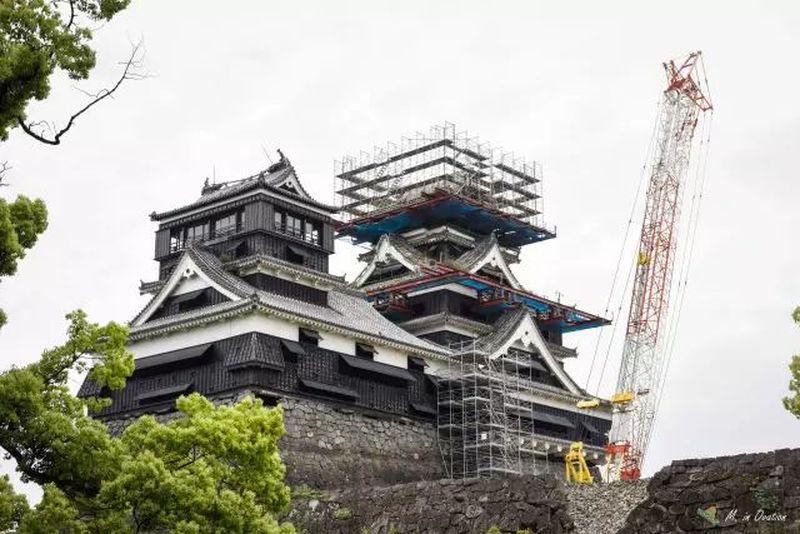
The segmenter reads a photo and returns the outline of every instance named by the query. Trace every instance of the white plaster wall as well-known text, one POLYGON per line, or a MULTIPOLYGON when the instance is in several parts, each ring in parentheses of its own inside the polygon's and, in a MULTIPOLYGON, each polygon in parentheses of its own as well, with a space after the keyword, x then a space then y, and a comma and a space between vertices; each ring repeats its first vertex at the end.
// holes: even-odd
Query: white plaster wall
POLYGON ((407 354, 392 348, 381 346, 375 346, 376 352, 374 356, 374 361, 383 363, 403 368, 408 368, 408 361, 407 354))
POLYGON ((183 331, 160 337, 131 343, 128 348, 136 357, 141 357, 153 355, 220 340, 247 333, 255 332, 262 333, 286 339, 297 341, 299 336, 299 329, 297 325, 274 317, 261 314, 253 314, 247 316, 183 331))
POLYGON ((355 341, 351 338, 328 332, 321 331, 319 333, 321 337, 318 345, 320 348, 351 355, 355 355, 355 341))

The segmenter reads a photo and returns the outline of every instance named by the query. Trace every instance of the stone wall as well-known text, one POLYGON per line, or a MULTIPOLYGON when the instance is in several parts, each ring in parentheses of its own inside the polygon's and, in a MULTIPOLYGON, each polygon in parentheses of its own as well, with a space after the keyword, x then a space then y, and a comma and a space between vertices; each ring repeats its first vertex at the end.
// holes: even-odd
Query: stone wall
POLYGON ((450 534, 485 533, 495 525, 503 534, 527 530, 538 534, 570 532, 581 534, 611 534, 697 532, 722 529, 727 532, 800 533, 800 449, 765 453, 673 462, 649 480, 583 486, 566 484, 550 475, 537 475, 464 481, 426 481, 379 488, 357 486, 329 494, 305 494, 296 499, 289 517, 302 531, 338 534, 439 533, 450 534))
MULTIPOLYGON (((286 432, 279 444, 280 455, 287 469, 286 482, 293 487, 306 486, 319 489, 358 487, 362 485, 383 486, 414 481, 439 479, 445 476, 442 458, 437 441, 436 429, 433 423, 401 417, 367 413, 363 411, 305 398, 275 398, 258 395, 270 404, 278 401, 283 408, 286 432)), ((135 416, 105 420, 113 434, 119 434, 128 425, 135 420, 135 416)), ((233 403, 252 392, 244 391, 234 395, 213 397, 214 402, 220 404, 233 403)), ((165 422, 177 416, 177 412, 167 411, 153 414, 159 421, 165 422)))
POLYGON ((659 471, 648 483, 648 499, 632 510, 620 534, 640 533, 691 532, 722 528, 735 532, 800 532, 800 449, 784 449, 766 453, 748 454, 715 458, 676 461, 659 471))
POLYGON ((306 494, 294 499, 293 510, 286 519, 292 521, 301 532, 335 534, 394 534, 413 533, 460 534, 485 533, 495 526, 504 534, 528 530, 533 533, 554 533, 573 532, 574 526, 567 513, 566 498, 560 483, 552 476, 530 476, 489 479, 425 481, 382 488, 356 488, 330 494, 306 494))
POLYGON ((279 445, 282 458, 287 467, 287 482, 292 486, 305 485, 314 488, 352 488, 364 485, 383 486, 413 481, 443 478, 443 464, 437 443, 435 426, 431 423, 396 417, 389 418, 306 399, 281 399, 284 410, 286 433, 279 445))
POLYGON ((601 483, 592 485, 564 484, 564 489, 567 496, 567 511, 574 523, 576 534, 609 534, 616 533, 625 523, 626 518, 633 509, 647 498, 647 479, 633 481, 622 481, 605 484, 601 483))

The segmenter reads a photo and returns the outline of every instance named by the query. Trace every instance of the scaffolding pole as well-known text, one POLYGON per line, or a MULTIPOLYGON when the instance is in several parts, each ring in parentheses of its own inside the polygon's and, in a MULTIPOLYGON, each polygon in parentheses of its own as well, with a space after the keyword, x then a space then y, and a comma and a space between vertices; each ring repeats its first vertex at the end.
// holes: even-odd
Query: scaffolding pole
POLYGON ((496 148, 464 132, 458 131, 453 123, 432 126, 428 132, 418 132, 414 137, 404 137, 397 143, 389 143, 384 147, 375 147, 372 152, 361 151, 358 155, 346 156, 334 163, 336 201, 343 222, 373 216, 397 206, 406 204, 441 190, 466 197, 537 227, 544 227, 541 218, 541 166, 496 148))
POLYGON ((454 355, 451 359, 445 375, 439 378, 437 417, 440 449, 448 478, 461 479, 535 472, 535 447, 531 363, 522 355, 507 355, 491 358, 472 340, 451 345, 454 355))

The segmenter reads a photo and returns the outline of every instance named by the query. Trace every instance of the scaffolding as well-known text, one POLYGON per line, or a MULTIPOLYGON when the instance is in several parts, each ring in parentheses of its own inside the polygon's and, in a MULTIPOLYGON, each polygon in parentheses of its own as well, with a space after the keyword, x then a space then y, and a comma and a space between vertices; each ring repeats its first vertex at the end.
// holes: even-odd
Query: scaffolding
POLYGON ((454 479, 484 477, 535 472, 534 404, 531 389, 532 361, 525 353, 512 353, 492 358, 473 340, 451 344, 452 355, 447 371, 443 372, 438 387, 437 417, 439 444, 447 476, 454 479))
POLYGON ((503 151, 457 130, 453 123, 432 126, 428 133, 419 132, 413 137, 403 137, 399 143, 390 142, 384 147, 375 147, 372 152, 363 151, 334 162, 336 202, 344 223, 379 214, 414 202, 438 191, 458 195, 542 229, 541 166, 503 151))

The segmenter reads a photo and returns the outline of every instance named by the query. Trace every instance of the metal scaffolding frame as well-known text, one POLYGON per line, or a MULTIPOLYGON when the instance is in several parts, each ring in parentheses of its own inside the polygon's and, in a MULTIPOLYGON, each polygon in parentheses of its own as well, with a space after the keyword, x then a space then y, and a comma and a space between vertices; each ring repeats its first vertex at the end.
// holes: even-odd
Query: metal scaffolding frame
POLYGON ((337 160, 334 167, 336 200, 343 222, 377 215, 383 212, 415 201, 436 191, 445 191, 459 195, 537 227, 544 227, 541 218, 542 205, 541 194, 542 169, 540 165, 515 156, 456 129, 454 124, 446 122, 430 128, 428 133, 418 132, 413 138, 403 137, 399 143, 390 142, 384 147, 375 147, 372 153, 366 151, 337 160))
POLYGON ((439 444, 447 476, 455 479, 535 472, 534 409, 530 359, 522 353, 491 358, 475 340, 451 344, 452 355, 447 370, 440 378, 438 390, 437 417, 439 444))

